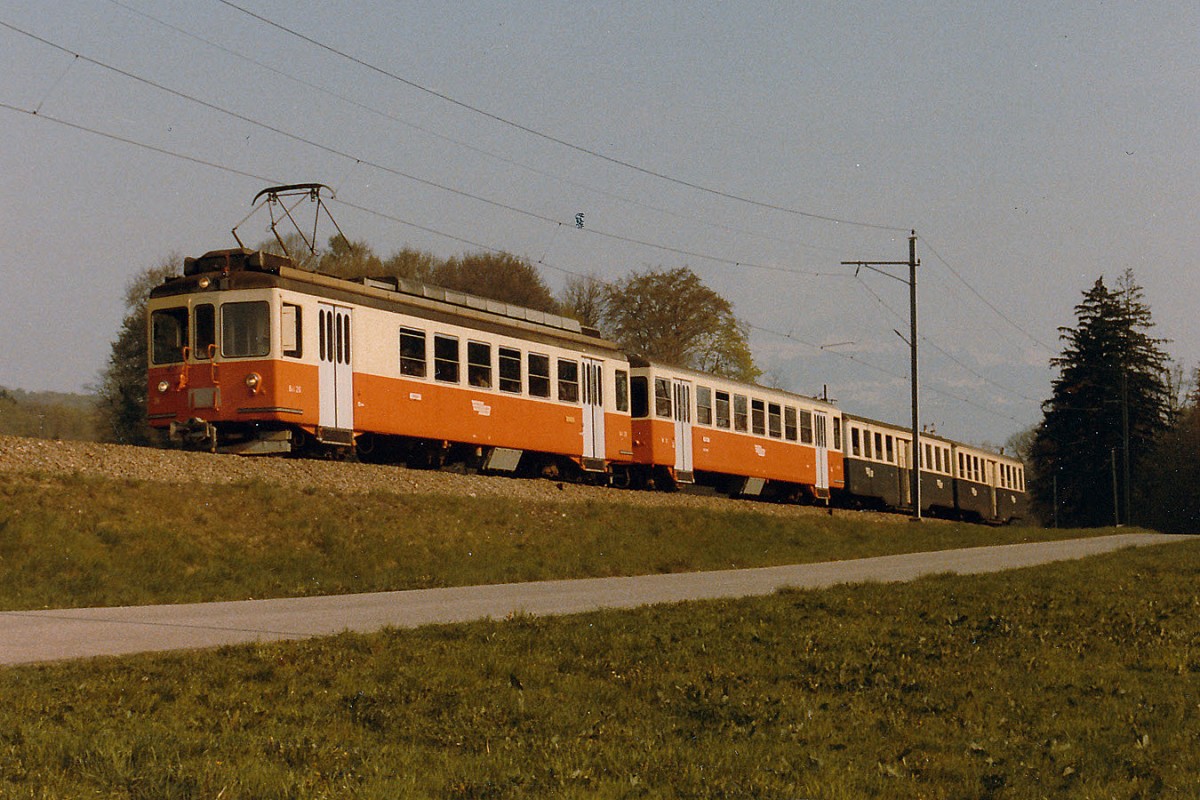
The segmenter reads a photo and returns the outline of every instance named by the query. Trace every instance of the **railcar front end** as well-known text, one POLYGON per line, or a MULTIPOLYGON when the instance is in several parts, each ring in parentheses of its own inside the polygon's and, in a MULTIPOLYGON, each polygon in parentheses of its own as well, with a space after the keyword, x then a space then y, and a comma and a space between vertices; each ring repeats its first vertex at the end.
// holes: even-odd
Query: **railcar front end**
POLYGON ((575 322, 438 288, 367 279, 356 282, 293 269, 290 259, 241 249, 213 252, 185 262, 184 274, 153 289, 148 305, 150 423, 177 441, 215 451, 249 453, 348 452, 353 448, 365 457, 437 467, 450 458, 494 470, 514 471, 523 463, 600 475, 625 469, 633 457, 628 409, 628 363, 614 345, 585 332, 575 322))

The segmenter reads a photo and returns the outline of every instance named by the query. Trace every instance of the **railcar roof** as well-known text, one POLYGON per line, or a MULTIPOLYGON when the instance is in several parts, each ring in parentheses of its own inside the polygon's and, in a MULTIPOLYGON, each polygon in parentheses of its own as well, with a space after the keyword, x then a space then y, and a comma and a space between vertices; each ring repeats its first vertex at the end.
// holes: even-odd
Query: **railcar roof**
POLYGON ((574 319, 446 288, 393 277, 372 277, 349 279, 296 268, 292 259, 263 251, 235 248, 210 251, 197 258, 186 258, 184 262, 184 278, 211 273, 263 273, 278 276, 285 280, 374 299, 384 299, 434 311, 448 312, 464 318, 503 324, 588 344, 593 347, 618 352, 618 345, 601 337, 596 330, 582 325, 574 319))
MULTIPOLYGON (((989 449, 968 444, 934 433, 923 431, 919 434, 922 440, 932 440, 951 445, 974 453, 1002 459, 1017 463, 1022 463, 1020 459, 1013 455, 1005 453, 1000 453, 989 449)), ((846 412, 843 416, 848 420, 865 423, 883 428, 890 429, 902 434, 911 435, 911 428, 894 423, 878 420, 860 415, 846 412)))
POLYGON ((657 368, 684 375, 700 381, 716 381, 743 386, 747 392, 756 391, 791 397, 809 404, 828 407, 831 411, 841 414, 840 410, 833 401, 781 389, 764 386, 697 370, 692 368, 679 366, 663 361, 651 360, 639 355, 629 355, 628 358, 631 368, 657 368))

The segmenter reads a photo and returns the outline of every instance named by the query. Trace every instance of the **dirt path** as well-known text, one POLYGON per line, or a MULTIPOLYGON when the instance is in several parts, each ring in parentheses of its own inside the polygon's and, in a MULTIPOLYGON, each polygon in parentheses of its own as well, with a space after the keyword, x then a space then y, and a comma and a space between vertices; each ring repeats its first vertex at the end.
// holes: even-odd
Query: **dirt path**
POLYGON ((1129 547, 1195 540, 1191 537, 1154 534, 1123 534, 1114 536, 887 556, 845 561, 742 570, 540 582, 337 596, 136 607, 0 612, 0 664, 15 664, 314 637, 347 631, 368 632, 387 627, 409 628, 429 624, 504 618, 514 614, 559 615, 653 604, 769 594, 784 587, 821 588, 844 583, 905 581, 936 573, 980 574, 1090 556, 1129 547))

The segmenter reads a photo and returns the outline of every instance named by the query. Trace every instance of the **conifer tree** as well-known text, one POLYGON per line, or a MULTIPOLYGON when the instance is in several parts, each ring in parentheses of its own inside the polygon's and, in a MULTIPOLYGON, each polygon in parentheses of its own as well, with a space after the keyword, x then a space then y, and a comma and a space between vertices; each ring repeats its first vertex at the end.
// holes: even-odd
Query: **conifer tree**
POLYGON ((1171 403, 1168 359, 1162 348, 1166 341, 1148 335, 1154 321, 1131 271, 1126 271, 1113 290, 1100 277, 1075 308, 1077 327, 1060 327, 1060 338, 1066 343, 1062 354, 1049 362, 1060 372, 1053 384, 1052 397, 1043 404, 1044 419, 1037 429, 1031 451, 1036 482, 1031 486, 1035 506, 1043 520, 1052 519, 1057 501, 1058 521, 1064 526, 1095 526, 1112 524, 1117 513, 1122 523, 1130 522, 1125 500, 1126 457, 1134 480, 1153 449, 1157 438, 1170 426, 1171 403), (1123 448, 1128 433, 1128 454, 1123 448))
POLYGON ((149 291, 167 278, 178 274, 183 258, 177 254, 170 254, 158 264, 143 271, 131 279, 125 290, 126 313, 116 339, 112 342, 110 356, 99 377, 100 381, 97 388, 99 424, 102 440, 120 443, 143 445, 154 442, 156 438, 147 421, 147 365, 148 355, 146 309, 149 291))

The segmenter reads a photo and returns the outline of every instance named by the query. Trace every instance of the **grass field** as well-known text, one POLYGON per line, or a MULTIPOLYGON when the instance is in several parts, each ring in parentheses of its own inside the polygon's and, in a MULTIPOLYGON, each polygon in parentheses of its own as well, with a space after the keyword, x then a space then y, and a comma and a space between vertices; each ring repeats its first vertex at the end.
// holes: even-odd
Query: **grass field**
POLYGON ((766 798, 1191 798, 1200 793, 1200 541, 1123 552, 1081 561, 993 575, 931 578, 904 585, 871 585, 551 619, 528 618, 192 653, 0 670, 0 797, 285 798, 761 797, 766 798))
POLYGON ((378 493, 349 495, 319 490, 290 490, 266 484, 180 486, 172 484, 14 473, 0 485, 0 610, 143 604, 347 593, 578 577, 594 577, 761 566, 1099 534, 1107 532, 985 527, 943 523, 915 526, 898 515, 895 522, 864 522, 852 513, 775 516, 736 510, 632 506, 613 501, 572 503, 378 493))
MULTIPOLYGON (((0 798, 421 798, 628 797, 901 798, 1200 797, 1200 540, 996 575, 931 578, 904 585, 870 585, 550 619, 528 618, 179 654, 0 669, 0 798)), ((850 514, 773 516, 737 511, 378 494, 348 496, 255 484, 189 487, 43 475, 11 475, 0 488, 0 609, 244 598, 766 565, 1104 533, 863 521, 850 514)))

